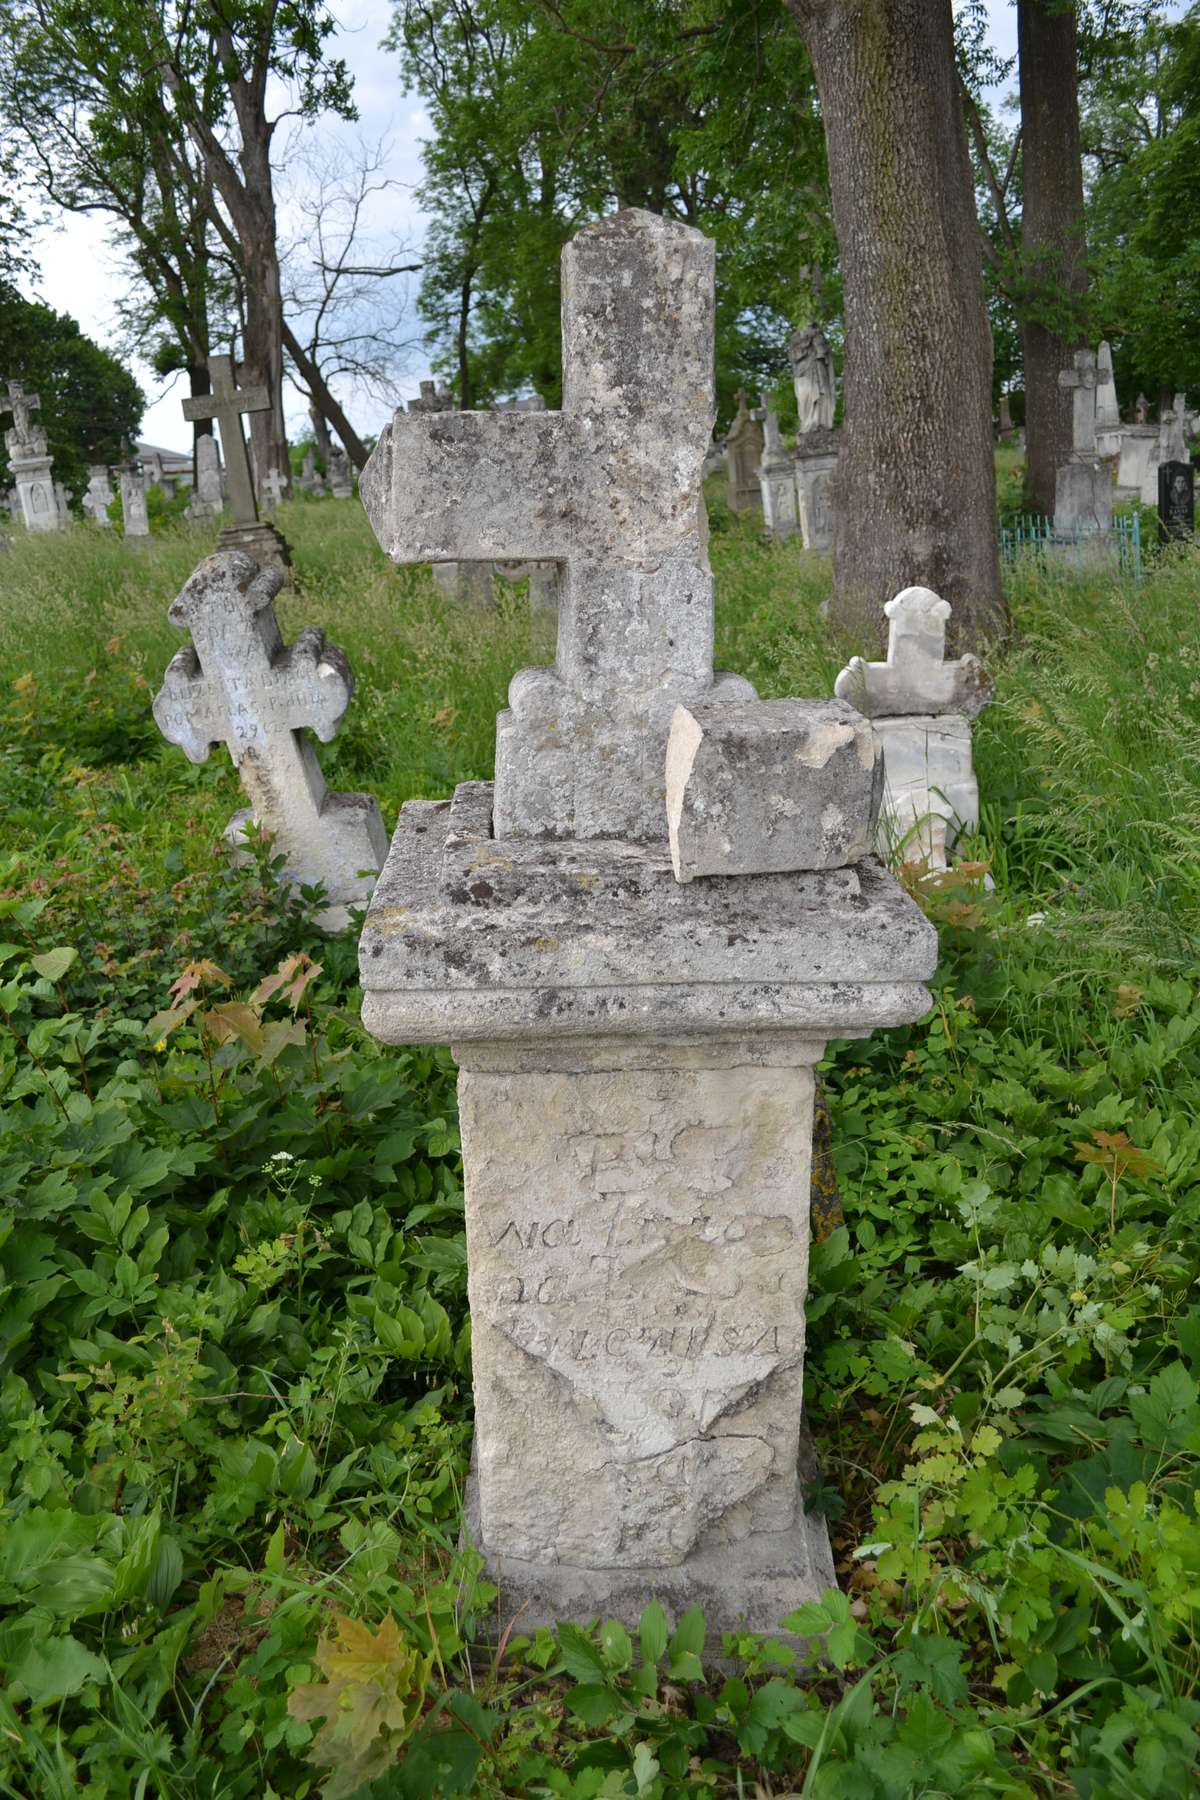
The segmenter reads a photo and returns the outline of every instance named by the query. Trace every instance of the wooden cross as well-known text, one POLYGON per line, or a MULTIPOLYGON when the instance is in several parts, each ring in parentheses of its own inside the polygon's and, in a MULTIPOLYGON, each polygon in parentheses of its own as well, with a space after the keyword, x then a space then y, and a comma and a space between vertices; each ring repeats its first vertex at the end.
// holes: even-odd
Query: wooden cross
POLYGON ((1094 456, 1096 452, 1096 390, 1098 381, 1097 360, 1095 352, 1085 349, 1075 352, 1072 369, 1059 371, 1058 381, 1061 388, 1074 390, 1073 431, 1073 455, 1078 456, 1094 456))
POLYGON ((169 610, 170 622, 190 632, 193 641, 173 657, 152 710, 161 732, 196 764, 206 761, 213 745, 225 741, 257 821, 286 856, 291 879, 302 884, 322 883, 331 898, 344 899, 362 871, 379 869, 387 845, 376 805, 364 795, 330 793, 305 728, 325 743, 333 739, 353 693, 353 676, 344 654, 315 627, 304 628, 290 648, 284 647, 272 604, 285 579, 279 567, 259 565, 239 550, 214 554, 201 563, 169 610))
POLYGON ((231 355, 217 355, 210 358, 209 369, 212 392, 207 396, 197 396, 183 400, 183 414, 186 421, 215 420, 218 426, 226 472, 228 493, 236 525, 252 525, 258 520, 258 514, 241 420, 242 413, 270 410, 271 403, 267 388, 263 385, 242 389, 237 389, 231 355))
POLYGON ((698 231, 630 208, 583 230, 563 248, 563 404, 561 412, 396 412, 360 478, 360 497, 382 546, 398 562, 555 562, 563 565, 557 655, 553 669, 521 671, 510 686, 510 709, 498 718, 494 820, 495 836, 666 839, 664 747, 676 703, 754 696, 749 684, 728 676, 714 687, 712 665, 712 585, 701 483, 713 422, 714 247, 698 231))
POLYGON ((12 436, 17 443, 24 444, 31 441, 32 423, 31 412, 40 409, 40 396, 23 391, 23 382, 10 380, 7 384, 9 398, 0 405, 0 415, 11 413, 14 419, 12 436))

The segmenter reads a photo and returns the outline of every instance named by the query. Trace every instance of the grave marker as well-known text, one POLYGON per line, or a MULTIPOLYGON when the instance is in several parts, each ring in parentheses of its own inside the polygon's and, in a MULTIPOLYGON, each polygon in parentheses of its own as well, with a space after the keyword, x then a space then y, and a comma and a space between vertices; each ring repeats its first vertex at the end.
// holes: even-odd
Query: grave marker
POLYGON ((150 537, 150 532, 145 489, 141 478, 131 467, 123 467, 118 470, 119 484, 122 505, 123 535, 125 539, 141 540, 150 537))
POLYGON ((26 529, 39 532, 60 529, 62 522, 45 431, 34 424, 32 414, 40 408, 40 397, 25 390, 22 382, 10 380, 7 384, 7 399, 0 400, 0 417, 12 413, 14 426, 6 432, 5 441, 19 505, 26 529))
POLYGON ((89 469, 89 483, 82 503, 83 509, 95 525, 106 528, 112 527, 108 509, 114 498, 107 465, 91 465, 89 469))
POLYGON ((182 748, 192 763, 203 763, 216 743, 225 741, 252 807, 231 820, 225 836, 235 844, 251 816, 287 858, 286 877, 297 886, 322 882, 329 903, 320 921, 333 930, 346 923, 349 905, 367 901, 388 845, 376 801, 366 794, 329 792, 305 728, 327 743, 335 736, 353 692, 353 677, 344 654, 315 627, 305 627, 292 647, 284 647, 272 606, 284 578, 276 564, 260 566, 240 551, 216 553, 201 563, 169 610, 169 621, 190 633, 192 641, 171 659, 153 711, 163 737, 182 748))
POLYGON ((450 1043, 459 1062, 476 1417, 467 1529, 501 1588, 499 1612, 529 1630, 550 1619, 605 1614, 634 1622, 653 1593, 675 1611, 701 1603, 714 1634, 742 1619, 764 1631, 833 1579, 825 1526, 804 1514, 799 1471, 814 1063, 827 1040, 919 1017, 936 953, 933 930, 874 860, 816 871, 675 880, 668 841, 665 738, 677 705, 755 700, 747 682, 712 674, 712 592, 700 482, 713 419, 714 246, 690 228, 629 209, 584 230, 563 249, 563 412, 396 415, 361 478, 364 503, 382 545, 397 561, 551 559, 563 567, 557 664, 516 675, 498 727, 496 783, 464 783, 450 803, 410 803, 403 811, 359 944, 365 1024, 386 1043, 450 1043))
POLYGON ((764 445, 759 473, 765 527, 777 538, 787 538, 795 533, 799 526, 794 462, 782 439, 773 403, 768 396, 764 402, 764 445))
POLYGON ((1193 539, 1195 528, 1195 470, 1189 461, 1173 461, 1159 464, 1158 473, 1159 494, 1158 499, 1159 533, 1161 542, 1184 542, 1193 539))
POLYGON ((757 508, 762 503, 758 477, 764 449, 763 427, 747 408, 747 392, 740 387, 736 395, 737 409, 726 440, 725 453, 728 478, 729 506, 738 514, 757 508))
POLYGON ((209 359, 210 395, 190 397, 183 402, 184 419, 192 422, 214 420, 219 432, 233 523, 224 527, 217 542, 220 549, 240 549, 262 561, 271 561, 286 569, 290 564, 290 551, 282 535, 272 526, 259 520, 246 445, 241 422, 243 413, 268 410, 271 404, 266 386, 238 389, 231 355, 214 355, 209 359))
POLYGON ((1099 456, 1096 435, 1096 412, 1098 376, 1096 353, 1085 349, 1075 352, 1072 369, 1059 371, 1059 386, 1073 392, 1073 447, 1070 461, 1057 470, 1054 526, 1074 555, 1083 539, 1099 540, 1083 547, 1082 555, 1109 555, 1112 529, 1112 470, 1109 461, 1099 456))

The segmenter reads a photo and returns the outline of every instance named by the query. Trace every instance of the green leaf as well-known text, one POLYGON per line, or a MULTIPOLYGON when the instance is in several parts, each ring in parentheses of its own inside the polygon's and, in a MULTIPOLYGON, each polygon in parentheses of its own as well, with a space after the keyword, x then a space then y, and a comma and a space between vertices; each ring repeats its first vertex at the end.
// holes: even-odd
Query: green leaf
POLYGON ((605 1662, 612 1671, 619 1672, 628 1669, 632 1661, 632 1647, 628 1631, 622 1624, 613 1620, 606 1620, 600 1630, 600 1647, 605 1662))
POLYGON ((666 1617, 660 1602, 655 1598, 643 1611, 639 1624, 639 1642, 643 1662, 656 1665, 666 1651, 668 1640, 668 1629, 666 1617))
POLYGON ((609 1686, 599 1683, 587 1683, 576 1687, 566 1696, 566 1704, 569 1710, 586 1725, 597 1727, 605 1724, 618 1713, 626 1710, 624 1701, 609 1686))
POLYGON ((165 1611, 183 1577, 184 1563, 182 1551, 175 1539, 166 1535, 160 1535, 156 1544, 146 1589, 147 1598, 161 1610, 165 1611))
POLYGON ((586 1684, 598 1681, 602 1684, 606 1682, 608 1671, 599 1651, 582 1629, 572 1623, 565 1623, 558 1626, 557 1636, 566 1670, 575 1680, 586 1684))
POLYGON ((47 1639, 36 1637, 21 1659, 6 1668, 6 1680, 13 1685, 21 1684, 32 1704, 43 1705, 58 1702, 79 1692, 88 1683, 106 1684, 109 1673, 107 1665, 72 1636, 47 1639))
POLYGON ((698 1658, 702 1657, 706 1638, 706 1624, 703 1608, 696 1606, 684 1613, 668 1643, 673 1660, 685 1653, 698 1658))
POLYGON ((640 1796, 648 1793, 660 1770, 660 1764, 654 1756, 648 1743, 641 1741, 635 1747, 633 1757, 633 1771, 637 1784, 636 1793, 640 1796))
POLYGON ((67 946, 61 946, 31 957, 31 965, 38 975, 52 983, 60 981, 79 954, 75 948, 67 946))

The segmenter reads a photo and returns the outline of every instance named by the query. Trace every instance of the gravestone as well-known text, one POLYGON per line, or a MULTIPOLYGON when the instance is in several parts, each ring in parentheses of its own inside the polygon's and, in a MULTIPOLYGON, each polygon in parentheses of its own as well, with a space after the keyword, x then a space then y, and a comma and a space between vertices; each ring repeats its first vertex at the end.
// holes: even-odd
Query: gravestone
POLYGON ((349 459, 344 449, 338 444, 332 448, 329 460, 329 483, 332 496, 341 499, 353 498, 353 481, 349 459))
POLYGON ((1143 422, 1127 426, 1122 429, 1115 490, 1120 498, 1144 500, 1147 490, 1152 489, 1157 496, 1158 427, 1143 422))
POLYGON ((119 485, 122 505, 123 535, 126 540, 134 539, 138 540, 147 539, 150 535, 145 489, 140 475, 128 466, 118 469, 119 485))
POLYGON ((1192 541, 1195 529, 1195 470, 1189 461, 1171 461, 1160 464, 1158 470, 1159 495, 1158 500, 1159 534, 1161 542, 1192 541))
POLYGON ((315 451, 310 447, 305 451, 298 483, 301 492, 317 498, 325 494, 325 485, 321 475, 315 466, 315 451))
MULTIPOLYGON (((666 745, 677 711, 755 701, 748 682, 712 671, 713 598, 701 480, 713 419, 714 246, 693 229, 631 208, 585 229, 563 248, 563 411, 394 416, 361 477, 362 500, 381 545, 395 561, 551 559, 561 567, 556 665, 517 674, 497 726, 496 782, 460 785, 452 801, 406 805, 359 944, 365 1024, 384 1043, 450 1043, 459 1064, 476 1430, 466 1525, 500 1591, 498 1614, 528 1630, 551 1619, 612 1615, 634 1623, 652 1594, 676 1610, 700 1603, 714 1634, 740 1620, 766 1631, 833 1579, 826 1528, 804 1512, 799 1472, 814 1064, 828 1040, 920 1017, 936 952, 933 930, 874 860, 824 870, 675 880, 668 841, 666 745)), ((841 737, 812 749, 814 770, 841 737)))
POLYGON ((270 469, 263 481, 263 510, 270 513, 274 512, 285 497, 285 484, 282 476, 277 469, 270 469))
POLYGON ((318 920, 328 930, 347 923, 350 906, 366 904, 388 846, 376 800, 368 794, 329 792, 305 728, 327 743, 335 736, 353 693, 353 677, 344 654, 315 627, 305 627, 292 647, 284 647, 272 606, 285 578, 276 563, 259 565, 241 551, 217 552, 201 563, 169 610, 169 621, 190 633, 192 641, 173 657, 152 708, 160 731, 194 763, 203 763, 216 743, 225 741, 252 806, 230 819, 225 839, 236 846, 251 817, 286 858, 286 879, 296 886, 322 883, 328 903, 318 920))
POLYGON ((286 570, 291 562, 289 546, 275 527, 259 519, 249 459, 241 422, 243 413, 268 410, 272 402, 264 385, 242 390, 236 386, 232 356, 215 355, 209 359, 210 395, 190 397, 183 402, 183 414, 187 421, 215 420, 219 432, 233 522, 223 527, 218 540, 218 549, 241 549, 261 562, 271 562, 286 570))
POLYGON ((173 491, 173 484, 169 490, 164 472, 160 451, 152 448, 147 456, 143 458, 142 467, 144 481, 147 488, 157 486, 164 494, 173 491))
POLYGON ((62 524, 45 431, 34 425, 32 415, 40 406, 40 396, 25 391, 21 382, 10 380, 7 384, 7 398, 0 401, 0 417, 7 413, 13 414, 14 426, 5 433, 5 442, 22 518, 27 530, 41 532, 60 529, 62 524))
POLYGON ((737 409, 727 436, 725 450, 730 509, 738 515, 762 505, 758 476, 764 447, 763 428, 748 410, 746 389, 739 389, 737 393, 737 409))
POLYGON ((72 522, 71 497, 69 492, 63 483, 56 480, 53 485, 60 526, 66 529, 72 522))
POLYGON ((203 432, 196 437, 194 451, 194 485, 187 509, 189 517, 196 521, 208 521, 219 517, 223 509, 223 493, 219 455, 216 439, 211 432, 203 432))
POLYGON ((971 721, 993 701, 995 684, 974 655, 945 661, 945 628, 951 605, 929 589, 911 586, 883 607, 890 624, 887 660, 878 664, 855 657, 836 679, 835 694, 869 717, 884 754, 884 790, 878 830, 879 849, 886 858, 898 852, 906 862, 924 861, 930 870, 946 869, 948 853, 958 836, 979 826, 979 796, 972 755, 971 721))
POLYGON ((788 345, 797 405, 797 436, 802 439, 815 432, 828 432, 833 429, 836 407, 836 384, 831 347, 822 329, 813 322, 793 333, 788 345))
POLYGON ((837 465, 839 432, 835 429, 836 387, 831 348, 821 328, 813 323, 794 333, 789 345, 798 410, 798 421, 795 454, 795 479, 798 517, 804 548, 819 552, 829 552, 833 541, 833 480, 837 465))
POLYGON ((107 465, 90 465, 88 486, 82 504, 84 511, 95 525, 108 528, 112 525, 108 510, 114 498, 107 465))
POLYGON ((1009 395, 1006 390, 999 395, 998 434, 1002 437, 1008 436, 1014 429, 1009 395))
POLYGON ((1159 424, 1159 463, 1188 462, 1187 428, 1188 418, 1185 394, 1176 392, 1172 406, 1161 413, 1159 424))
POLYGON ((1057 470, 1054 529, 1072 555, 1088 559, 1111 554, 1112 514, 1112 472, 1110 462, 1099 455, 1096 434, 1097 359, 1095 353, 1086 349, 1075 352, 1072 369, 1059 372, 1059 385, 1073 393, 1073 447, 1070 461, 1057 470))
POLYGON ((784 445, 772 401, 767 397, 764 403, 764 444, 759 476, 765 527, 777 538, 787 538, 798 530, 798 520, 795 473, 792 455, 784 445))
POLYGON ((1107 341, 1101 341, 1097 354, 1097 380, 1095 422, 1098 452, 1103 456, 1119 455, 1122 435, 1122 424, 1112 362, 1111 348, 1107 341))

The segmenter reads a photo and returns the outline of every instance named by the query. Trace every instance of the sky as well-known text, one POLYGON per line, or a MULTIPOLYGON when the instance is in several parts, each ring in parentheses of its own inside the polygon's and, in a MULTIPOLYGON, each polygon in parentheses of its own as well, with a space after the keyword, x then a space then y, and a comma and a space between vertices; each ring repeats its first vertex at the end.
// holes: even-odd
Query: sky
MULTIPOLYGON (((376 206, 372 221, 381 238, 394 231, 412 244, 419 244, 424 222, 413 192, 421 178, 420 145, 429 125, 420 102, 402 89, 397 56, 379 48, 393 16, 390 0, 333 0, 340 31, 337 53, 345 58, 354 77, 359 123, 351 125, 324 117, 312 130, 323 142, 389 139, 388 173, 397 184, 376 206)), ((65 216, 59 226, 43 233, 38 248, 39 278, 23 284, 26 291, 57 311, 73 315, 90 338, 115 349, 114 305, 123 288, 119 258, 112 245, 112 227, 99 215, 65 216)), ((191 431, 182 420, 181 403, 188 389, 183 375, 163 381, 136 359, 131 367, 149 401, 142 425, 142 440, 175 450, 190 449, 191 431)), ((1016 15, 1013 0, 987 0, 993 43, 1002 56, 1016 55, 1016 15)), ((373 396, 341 394, 359 431, 374 433, 390 418, 391 406, 373 396)), ((429 368, 418 350, 397 385, 403 399, 415 395, 429 368)), ((290 387, 286 390, 289 427, 298 427, 307 420, 304 404, 290 387)), ((286 234, 294 218, 285 183, 279 208, 281 233, 286 234)))

